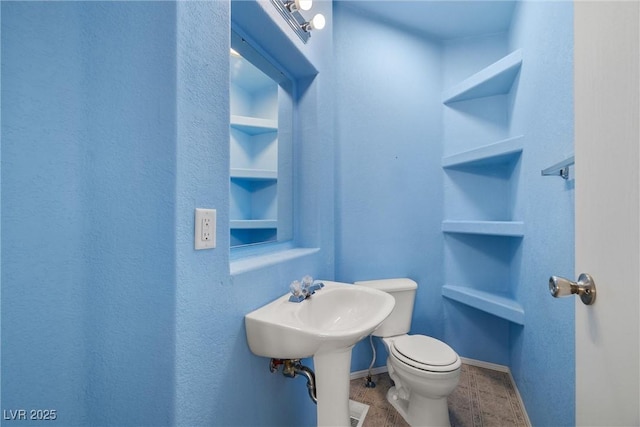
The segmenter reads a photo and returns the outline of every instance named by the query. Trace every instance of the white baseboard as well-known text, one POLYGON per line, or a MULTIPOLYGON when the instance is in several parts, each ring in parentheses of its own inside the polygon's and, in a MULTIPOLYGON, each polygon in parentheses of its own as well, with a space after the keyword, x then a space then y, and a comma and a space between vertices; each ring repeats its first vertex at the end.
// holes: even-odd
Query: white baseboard
POLYGON ((473 366, 489 369, 502 372, 510 372, 509 366, 501 365, 469 358, 461 357, 461 361, 466 364, 473 366))
MULTIPOLYGON (((350 380, 358 379, 361 378, 365 378, 368 374, 369 370, 363 370, 359 371, 351 372, 350 376, 350 380)), ((375 375, 387 372, 388 371, 386 366, 382 366, 380 367, 372 368, 371 371, 372 375, 375 375)))
MULTIPOLYGON (((461 357, 461 361, 466 364, 483 368, 490 369, 502 372, 506 372, 510 374, 510 369, 506 366, 478 360, 461 357)), ((350 380, 367 377, 369 371, 367 370, 363 370, 350 373, 350 380)), ((388 370, 386 366, 382 366, 371 369, 373 375, 387 372, 388 370)))

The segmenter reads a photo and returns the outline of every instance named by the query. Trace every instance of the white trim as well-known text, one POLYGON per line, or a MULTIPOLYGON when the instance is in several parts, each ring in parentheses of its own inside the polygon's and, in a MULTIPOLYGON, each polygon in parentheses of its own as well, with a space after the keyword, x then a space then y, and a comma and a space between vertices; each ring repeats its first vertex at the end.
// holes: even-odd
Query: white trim
POLYGON ((464 357, 460 357, 461 361, 466 364, 473 366, 489 369, 497 371, 510 373, 510 370, 508 366, 496 364, 479 360, 466 358, 464 357))
MULTIPOLYGON (((350 380, 358 379, 361 378, 365 378, 368 374, 369 370, 363 370, 359 371, 351 372, 350 376, 350 380)), ((377 375, 382 373, 386 373, 388 370, 386 366, 387 365, 379 367, 376 367, 372 369, 371 370, 372 375, 377 375)))

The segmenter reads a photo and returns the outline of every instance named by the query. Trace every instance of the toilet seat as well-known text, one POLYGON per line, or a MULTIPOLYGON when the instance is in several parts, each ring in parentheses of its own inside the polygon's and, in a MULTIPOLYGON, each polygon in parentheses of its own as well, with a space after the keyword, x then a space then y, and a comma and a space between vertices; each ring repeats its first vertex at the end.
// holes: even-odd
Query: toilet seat
POLYGON ((407 335, 395 339, 390 347, 391 353, 400 361, 414 368, 425 371, 434 372, 449 372, 460 368, 461 362, 457 354, 453 349, 443 342, 434 338, 422 335, 407 335))

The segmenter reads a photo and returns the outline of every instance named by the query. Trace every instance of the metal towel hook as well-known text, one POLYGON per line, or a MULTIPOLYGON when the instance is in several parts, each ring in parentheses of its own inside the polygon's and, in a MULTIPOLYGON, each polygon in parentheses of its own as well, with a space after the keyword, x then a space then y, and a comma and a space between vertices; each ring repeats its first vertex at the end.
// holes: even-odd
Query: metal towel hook
POLYGON ((596 287, 593 278, 588 274, 582 273, 579 277, 577 283, 561 277, 555 276, 551 276, 549 280, 549 290, 552 296, 557 298, 574 294, 578 294, 585 305, 591 305, 595 302, 596 296, 596 287))

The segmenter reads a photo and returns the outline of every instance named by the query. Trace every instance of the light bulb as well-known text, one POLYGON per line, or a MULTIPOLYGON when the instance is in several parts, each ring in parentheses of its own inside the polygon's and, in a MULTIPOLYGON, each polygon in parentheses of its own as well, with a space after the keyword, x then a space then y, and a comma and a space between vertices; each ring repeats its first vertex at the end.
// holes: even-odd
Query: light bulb
POLYGON ((299 10, 307 11, 311 9, 313 2, 312 0, 295 0, 291 1, 287 1, 284 6, 291 12, 299 10))
POLYGON ((295 0, 296 7, 301 10, 306 11, 310 10, 312 6, 313 2, 312 0, 295 0))
POLYGON ((326 23, 326 21, 323 15, 321 14, 316 14, 312 19, 311 21, 305 24, 304 23, 303 29, 308 32, 308 31, 313 30, 321 30, 325 27, 326 23))

